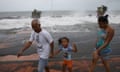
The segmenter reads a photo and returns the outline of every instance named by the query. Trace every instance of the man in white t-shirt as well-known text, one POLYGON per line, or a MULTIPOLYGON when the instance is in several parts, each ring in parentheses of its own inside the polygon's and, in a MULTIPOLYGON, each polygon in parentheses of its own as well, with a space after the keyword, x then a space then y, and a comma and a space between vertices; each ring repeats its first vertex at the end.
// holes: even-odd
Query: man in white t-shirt
POLYGON ((20 57, 26 49, 30 48, 31 44, 32 46, 33 41, 35 41, 37 45, 37 52, 39 56, 40 60, 39 58, 38 71, 39 72, 44 72, 44 68, 46 72, 49 72, 48 63, 48 59, 49 57, 53 57, 53 52, 54 44, 52 36, 49 34, 50 33, 45 30, 41 28, 41 24, 40 24, 39 20, 35 19, 33 21, 32 19, 31 27, 32 25, 33 32, 32 32, 29 40, 21 50, 19 51, 17 56, 20 57))

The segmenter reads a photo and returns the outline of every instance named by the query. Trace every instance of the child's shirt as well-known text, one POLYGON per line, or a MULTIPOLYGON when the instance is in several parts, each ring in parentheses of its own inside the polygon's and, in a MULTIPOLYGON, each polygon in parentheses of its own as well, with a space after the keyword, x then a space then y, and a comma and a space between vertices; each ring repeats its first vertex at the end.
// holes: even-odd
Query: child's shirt
POLYGON ((72 46, 70 45, 69 44, 67 48, 64 48, 61 44, 59 48, 61 49, 59 50, 63 52, 64 61, 65 60, 72 60, 72 46))

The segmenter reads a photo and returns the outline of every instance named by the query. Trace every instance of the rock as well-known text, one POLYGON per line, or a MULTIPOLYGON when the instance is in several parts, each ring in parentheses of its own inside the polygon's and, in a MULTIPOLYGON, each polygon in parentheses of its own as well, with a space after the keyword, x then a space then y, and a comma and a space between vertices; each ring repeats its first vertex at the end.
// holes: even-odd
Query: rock
POLYGON ((40 18, 41 14, 41 11, 37 11, 35 8, 32 13, 32 18, 40 18))

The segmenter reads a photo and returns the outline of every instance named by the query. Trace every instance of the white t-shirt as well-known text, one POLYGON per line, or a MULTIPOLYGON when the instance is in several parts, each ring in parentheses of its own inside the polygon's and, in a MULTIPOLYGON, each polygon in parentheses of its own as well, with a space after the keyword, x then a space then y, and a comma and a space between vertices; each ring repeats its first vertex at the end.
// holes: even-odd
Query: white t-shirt
POLYGON ((37 53, 39 54, 40 58, 47 59, 48 59, 50 51, 50 43, 53 42, 53 39, 49 32, 47 32, 47 31, 42 29, 42 31, 38 33, 37 34, 34 30, 31 34, 31 36, 29 40, 29 41, 33 42, 34 40, 37 44, 37 53))

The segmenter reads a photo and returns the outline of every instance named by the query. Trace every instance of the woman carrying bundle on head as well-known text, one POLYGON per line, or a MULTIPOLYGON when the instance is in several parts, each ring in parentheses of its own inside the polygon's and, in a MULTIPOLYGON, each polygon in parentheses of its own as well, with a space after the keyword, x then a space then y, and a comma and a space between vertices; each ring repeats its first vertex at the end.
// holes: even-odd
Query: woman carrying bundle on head
POLYGON ((97 10, 97 17, 109 15, 105 13, 107 12, 107 6, 101 5, 103 6, 98 7, 97 10))

